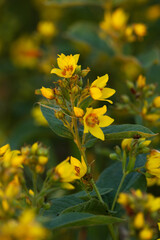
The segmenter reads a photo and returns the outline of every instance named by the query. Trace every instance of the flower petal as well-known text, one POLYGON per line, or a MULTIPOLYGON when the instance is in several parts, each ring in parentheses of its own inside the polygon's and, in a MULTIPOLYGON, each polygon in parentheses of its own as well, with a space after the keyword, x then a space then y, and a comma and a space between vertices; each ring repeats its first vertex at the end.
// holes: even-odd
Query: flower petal
POLYGON ((96 87, 91 87, 90 90, 91 97, 96 100, 100 99, 102 97, 102 93, 100 89, 96 87))
POLYGON ((57 76, 64 77, 63 73, 62 75, 62 70, 57 68, 53 68, 51 71, 52 74, 56 74, 57 76))
POLYGON ((99 77, 91 84, 91 88, 93 86, 100 88, 104 88, 109 79, 109 78, 108 74, 103 75, 105 76, 99 77))
POLYGON ((90 126, 89 130, 91 134, 97 138, 98 138, 104 141, 105 137, 104 138, 104 133, 103 132, 97 124, 92 128, 90 126))
POLYGON ((79 58, 80 54, 76 54, 72 57, 74 57, 75 63, 77 65, 79 58))
POLYGON ((99 119, 100 123, 99 121, 99 127, 106 127, 110 125, 114 122, 114 119, 110 117, 105 115, 106 116, 100 116, 99 119))
POLYGON ((98 115, 96 116, 98 116, 102 115, 106 113, 107 109, 106 105, 104 105, 104 106, 100 108, 95 109, 94 108, 92 112, 96 114, 98 115))
POLYGON ((109 88, 105 88, 102 90, 102 94, 101 98, 103 98, 103 99, 111 97, 116 91, 113 89, 109 88))

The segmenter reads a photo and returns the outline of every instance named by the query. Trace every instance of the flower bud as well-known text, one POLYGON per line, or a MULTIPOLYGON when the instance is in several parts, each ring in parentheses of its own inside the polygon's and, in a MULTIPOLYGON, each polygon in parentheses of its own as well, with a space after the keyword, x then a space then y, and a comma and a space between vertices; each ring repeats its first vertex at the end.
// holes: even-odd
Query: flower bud
POLYGON ((119 146, 115 146, 115 152, 118 154, 116 155, 121 155, 121 150, 119 146))
POLYGON ((37 142, 33 144, 31 148, 31 152, 32 154, 36 154, 38 149, 38 142, 37 142))
POLYGON ((74 112, 76 117, 83 117, 84 116, 84 112, 83 109, 76 107, 74 107, 74 112))
POLYGON ((63 99, 59 97, 55 99, 57 100, 56 101, 58 105, 63 105, 63 99))
POLYGON ((130 100, 128 96, 126 95, 122 95, 121 98, 124 103, 128 103, 130 100))
POLYGON ((117 160, 118 158, 117 154, 116 153, 112 153, 108 156, 113 160, 117 160))
POLYGON ((144 225, 145 224, 144 217, 144 216, 142 212, 141 212, 137 213, 137 214, 134 219, 134 223, 133 223, 135 228, 137 229, 141 229, 144 225))
POLYGON ((81 72, 81 76, 84 77, 90 72, 90 68, 88 66, 87 69, 82 70, 81 72))
POLYGON ((54 99, 55 96, 54 93, 53 89, 43 87, 39 90, 41 90, 42 95, 46 98, 50 100, 54 99))
POLYGON ((158 97, 154 98, 153 103, 154 107, 159 108, 160 108, 160 96, 156 96, 158 97))
POLYGON ((62 111, 55 111, 55 117, 58 119, 63 119, 65 115, 64 114, 62 111))
POLYGON ((38 159, 39 164, 41 165, 45 165, 48 161, 48 157, 44 156, 39 156, 38 159))
POLYGON ((80 90, 79 86, 75 85, 77 86, 75 86, 71 89, 71 93, 75 94, 76 95, 79 91, 80 90))
POLYGON ((134 89, 134 85, 133 82, 129 81, 126 82, 126 83, 129 89, 134 89))

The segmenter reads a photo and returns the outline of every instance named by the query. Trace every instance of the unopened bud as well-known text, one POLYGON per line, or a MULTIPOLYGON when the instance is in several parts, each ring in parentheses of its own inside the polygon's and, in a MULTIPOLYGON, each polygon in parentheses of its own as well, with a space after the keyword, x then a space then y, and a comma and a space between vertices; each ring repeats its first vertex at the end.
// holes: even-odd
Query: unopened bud
POLYGON ((46 98, 50 100, 54 99, 55 96, 54 93, 53 89, 43 87, 39 90, 41 90, 42 95, 46 98))
POLYGON ((40 89, 36 89, 35 92, 36 95, 41 95, 42 94, 40 89))
POLYGON ((71 93, 75 94, 76 95, 79 91, 79 89, 80 91, 79 86, 75 85, 77 86, 75 86, 71 89, 71 93))
POLYGON ((77 83, 81 88, 83 85, 83 81, 82 77, 80 77, 77 83))
POLYGON ((54 91, 55 95, 60 96, 62 96, 62 93, 60 89, 54 88, 54 91))
POLYGON ((126 83, 129 89, 133 89, 132 88, 134 89, 134 85, 133 82, 129 81, 126 82, 126 83))
POLYGON ((117 145, 115 148, 115 153, 116 151, 117 155, 120 155, 121 154, 121 150, 119 146, 117 145))
POLYGON ((145 154, 145 153, 149 153, 150 152, 150 148, 146 147, 145 147, 140 151, 145 154))
POLYGON ((22 155, 29 155, 30 153, 30 147, 28 146, 24 146, 26 147, 22 147, 21 150, 22 155))
POLYGON ((37 153, 39 156, 43 155, 44 156, 48 156, 48 148, 44 147, 40 147, 39 149, 38 147, 37 153))
POLYGON ((130 100, 128 96, 126 95, 122 95, 121 98, 124 103, 128 103, 130 100))
POLYGON ((51 204, 49 203, 44 203, 43 206, 44 209, 47 210, 51 207, 51 204))
POLYGON ((33 144, 31 148, 31 152, 32 154, 36 154, 38 149, 38 142, 37 142, 33 144))
POLYGON ((55 117, 58 119, 63 119, 65 115, 64 114, 62 111, 56 111, 55 113, 55 117))
POLYGON ((117 160, 118 158, 117 154, 116 153, 112 153, 108 156, 113 160, 117 160))
POLYGON ((83 117, 84 116, 84 112, 83 109, 76 107, 74 107, 74 112, 76 117, 83 117))
POLYGON ((82 70, 81 75, 83 77, 84 77, 90 72, 90 68, 88 66, 87 69, 82 70))
POLYGON ((56 101, 58 105, 63 105, 63 99, 59 97, 55 99, 57 100, 56 101))
POLYGON ((75 74, 80 75, 81 75, 81 65, 78 65, 75 70, 75 74))
POLYGON ((48 157, 44 156, 39 156, 38 159, 39 164, 41 165, 45 165, 48 161, 48 157))

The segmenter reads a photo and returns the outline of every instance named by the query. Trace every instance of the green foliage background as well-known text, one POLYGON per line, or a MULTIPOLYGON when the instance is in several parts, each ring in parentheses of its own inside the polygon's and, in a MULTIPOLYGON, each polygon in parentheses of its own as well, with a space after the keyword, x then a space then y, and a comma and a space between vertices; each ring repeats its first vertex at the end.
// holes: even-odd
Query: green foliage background
MULTIPOLYGON (((0 145, 9 142, 14 150, 27 143, 31 144, 36 141, 41 141, 50 147, 50 160, 48 164, 48 168, 63 160, 69 155, 77 156, 78 154, 76 147, 70 140, 61 138, 53 134, 51 130, 46 126, 37 125, 31 111, 40 99, 34 93, 35 89, 45 86, 50 86, 55 79, 49 72, 56 63, 57 54, 63 53, 68 54, 80 53, 80 63, 83 68, 90 67, 91 71, 88 76, 91 82, 99 76, 108 73, 110 78, 109 87, 116 89, 116 93, 112 100, 115 102, 120 102, 120 95, 126 93, 127 89, 126 84, 126 80, 135 81, 139 74, 144 74, 147 78, 148 83, 158 83, 157 91, 160 91, 160 84, 159 80, 160 72, 160 44, 159 40, 160 32, 160 18, 152 20, 147 17, 147 12, 150 7, 159 4, 158 0, 149 1, 149 0, 134 1, 124 0, 114 0, 110 1, 102 0, 50 0, 46 1, 40 0, 29 0, 25 1, 17 0, 12 1, 8 0, 0 0, 0 87, 0 145), (125 44, 123 50, 123 57, 118 55, 117 51, 111 46, 109 41, 101 38, 99 24, 104 19, 105 4, 111 3, 113 10, 120 6, 130 15, 129 22, 142 22, 146 24, 148 30, 147 35, 143 41, 125 44), (41 54, 36 60, 36 63, 31 66, 23 65, 15 60, 18 54, 15 43, 21 38, 26 36, 34 42, 41 54), (37 26, 40 21, 51 21, 55 24, 56 34, 51 40, 41 39, 37 32, 37 26), (49 67, 44 71, 44 65, 49 67)), ((106 167, 110 165, 109 153, 113 151, 113 146, 120 141, 116 139, 112 140, 108 137, 107 141, 104 143, 97 142, 94 152, 91 147, 88 151, 88 158, 90 162, 95 158, 97 159, 94 171, 96 177, 98 177, 100 172, 106 167)), ((136 119, 121 112, 114 111, 114 105, 110 107, 109 113, 115 120, 115 124, 132 124, 136 123, 136 119)), ((76 239, 78 234, 80 240, 87 230, 83 229, 78 233, 76 231, 64 230, 56 233, 55 240, 59 235, 67 239, 76 239)), ((97 233, 101 232, 101 239, 106 239, 105 227, 96 227, 88 230, 88 234, 86 239, 97 239, 97 233)), ((59 192, 57 196, 63 196, 63 192, 59 192)), ((159 132, 159 129, 153 129, 153 131, 159 132)), ((92 143, 95 139, 88 139, 92 143)), ((26 46, 24 40, 24 50, 26 46)), ((87 213, 83 213, 83 218, 87 213)))

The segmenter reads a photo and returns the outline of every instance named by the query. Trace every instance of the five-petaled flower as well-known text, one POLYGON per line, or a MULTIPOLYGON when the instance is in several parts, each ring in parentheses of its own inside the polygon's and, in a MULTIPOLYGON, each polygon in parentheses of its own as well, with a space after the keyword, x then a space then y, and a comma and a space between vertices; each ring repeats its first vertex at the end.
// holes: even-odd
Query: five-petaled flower
POLYGON ((79 54, 73 55, 72 57, 72 54, 67 56, 66 56, 63 54, 57 56, 59 56, 59 58, 57 58, 57 61, 59 68, 53 68, 51 71, 51 73, 53 73, 60 77, 68 78, 72 77, 72 76, 74 73, 77 66, 77 63, 79 58, 79 54))
POLYGON ((99 77, 91 84, 90 91, 91 96, 94 100, 98 100, 107 101, 111 103, 112 103, 112 101, 107 99, 112 96, 115 92, 115 90, 110 88, 105 88, 106 84, 107 83, 109 78, 108 75, 108 74, 103 75, 105 76, 99 77))
POLYGON ((85 116, 83 117, 84 123, 84 133, 88 133, 89 132, 94 136, 99 139, 104 140, 105 139, 103 131, 102 132, 101 127, 106 127, 110 125, 115 120, 107 116, 102 116, 106 113, 107 109, 106 105, 103 106, 103 107, 95 109, 91 108, 87 108, 87 110, 85 116))
POLYGON ((53 179, 55 180, 59 180, 60 182, 67 183, 71 182, 77 179, 80 179, 86 174, 87 170, 87 166, 83 158, 84 157, 81 157, 81 161, 71 156, 72 157, 69 157, 65 160, 56 166, 56 167, 54 171, 53 179))

